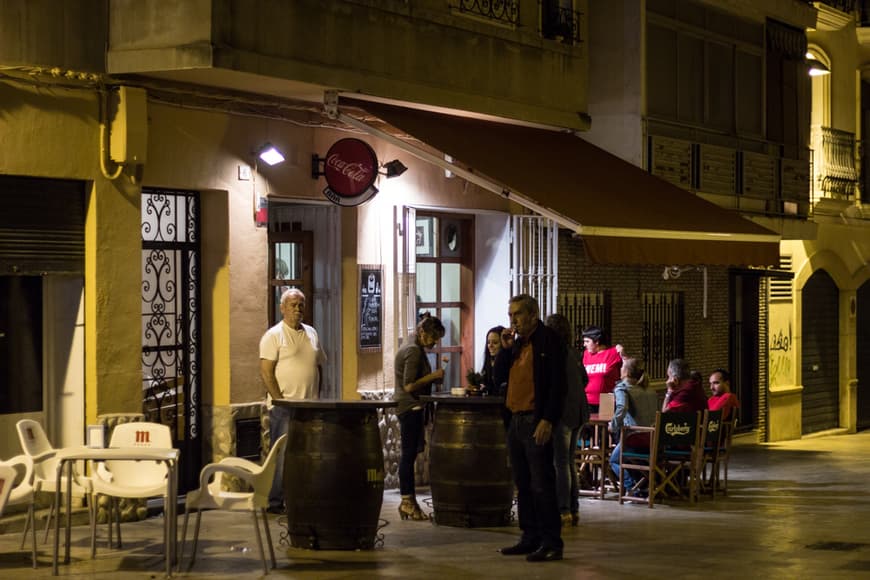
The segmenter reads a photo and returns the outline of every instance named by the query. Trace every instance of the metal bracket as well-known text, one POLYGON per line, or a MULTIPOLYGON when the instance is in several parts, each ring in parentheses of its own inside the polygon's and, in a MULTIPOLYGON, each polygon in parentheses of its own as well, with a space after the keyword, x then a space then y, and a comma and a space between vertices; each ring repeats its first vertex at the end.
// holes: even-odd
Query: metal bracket
POLYGON ((338 108, 338 100, 339 96, 337 90, 328 90, 324 92, 324 108, 327 115, 330 119, 338 119, 339 115, 338 108))

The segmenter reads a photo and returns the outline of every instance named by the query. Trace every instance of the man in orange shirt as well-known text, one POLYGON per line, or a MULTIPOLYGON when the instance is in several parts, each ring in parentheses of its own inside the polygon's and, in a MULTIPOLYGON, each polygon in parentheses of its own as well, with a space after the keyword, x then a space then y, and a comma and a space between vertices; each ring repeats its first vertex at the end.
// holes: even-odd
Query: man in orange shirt
POLYGON ((739 402, 737 398, 730 390, 730 373, 723 369, 717 369, 710 375, 709 382, 712 394, 708 399, 707 404, 709 410, 722 410, 722 420, 728 420, 731 414, 731 409, 739 409, 739 402))
POLYGON ((509 416, 507 437, 513 475, 518 494, 518 518, 522 535, 518 543, 500 550, 503 555, 526 555, 527 561, 536 562, 562 560, 563 545, 556 487, 552 436, 554 426, 562 417, 565 395, 565 346, 560 336, 540 321, 538 303, 532 296, 522 294, 509 299, 510 328, 502 332, 502 350, 496 357, 494 373, 499 384, 507 383, 505 403, 509 416))

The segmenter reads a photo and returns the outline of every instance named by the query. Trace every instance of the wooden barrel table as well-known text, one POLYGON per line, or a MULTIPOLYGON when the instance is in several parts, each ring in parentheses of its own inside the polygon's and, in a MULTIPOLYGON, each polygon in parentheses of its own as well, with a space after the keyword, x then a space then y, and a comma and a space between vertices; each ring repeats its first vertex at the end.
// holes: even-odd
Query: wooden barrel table
POLYGON ((502 413, 504 399, 500 397, 465 397, 437 395, 421 398, 425 401, 434 401, 436 406, 430 453, 430 479, 435 523, 441 525, 464 527, 490 527, 510 525, 514 491, 502 413))
POLYGON ((288 534, 292 546, 311 549, 332 550, 373 549, 375 541, 384 492, 384 460, 376 410, 395 403, 375 401, 308 400, 276 400, 275 404, 289 407, 291 411, 283 474, 283 486, 288 522, 288 534))

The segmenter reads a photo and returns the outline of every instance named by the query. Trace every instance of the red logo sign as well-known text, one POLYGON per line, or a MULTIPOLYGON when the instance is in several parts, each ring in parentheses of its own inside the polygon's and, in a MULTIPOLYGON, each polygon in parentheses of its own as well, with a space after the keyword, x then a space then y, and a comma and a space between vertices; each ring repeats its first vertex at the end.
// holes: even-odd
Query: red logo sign
POLYGON ((345 138, 334 143, 327 152, 324 167, 324 175, 328 185, 323 194, 336 205, 353 206, 363 203, 372 197, 378 190, 374 185, 378 172, 378 161, 373 149, 366 142, 353 138, 345 138))
POLYGON ((140 431, 136 430, 135 435, 136 443, 146 444, 150 444, 150 431, 140 431))

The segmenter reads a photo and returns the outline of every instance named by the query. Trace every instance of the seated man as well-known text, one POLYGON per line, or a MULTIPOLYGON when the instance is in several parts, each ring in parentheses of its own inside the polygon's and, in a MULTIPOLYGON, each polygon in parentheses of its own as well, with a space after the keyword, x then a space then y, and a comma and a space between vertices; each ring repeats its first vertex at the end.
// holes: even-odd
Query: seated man
POLYGON ((687 362, 682 359, 675 359, 670 361, 667 371, 668 376, 667 383, 668 389, 662 407, 662 412, 679 412, 688 413, 707 410, 707 401, 703 388, 697 380, 692 380, 690 368, 687 362))
POLYGON ((707 406, 709 410, 722 410, 722 417, 723 421, 729 420, 731 409, 739 409, 739 402, 737 398, 730 390, 730 374, 727 370, 721 369, 717 369, 708 377, 712 395, 707 399, 707 406))

